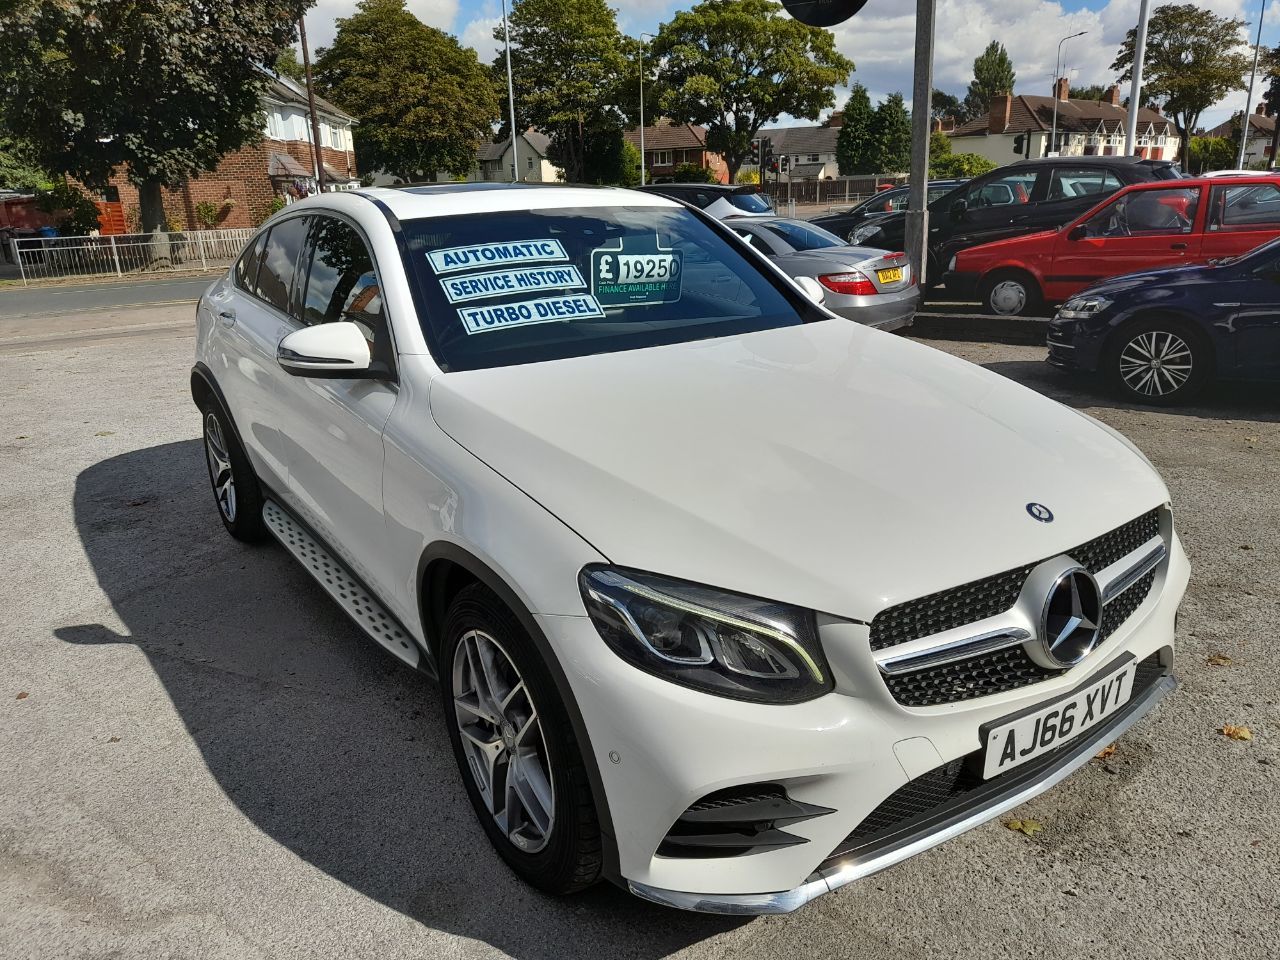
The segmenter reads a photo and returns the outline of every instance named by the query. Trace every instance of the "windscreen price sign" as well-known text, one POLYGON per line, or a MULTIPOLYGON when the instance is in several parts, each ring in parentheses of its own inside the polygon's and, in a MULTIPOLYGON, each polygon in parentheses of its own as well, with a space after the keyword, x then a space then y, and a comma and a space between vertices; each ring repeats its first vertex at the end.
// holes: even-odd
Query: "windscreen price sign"
POLYGON ((620 237, 613 245, 599 248, 592 252, 592 291, 601 307, 672 303, 680 299, 683 262, 682 252, 661 246, 656 235, 620 237))

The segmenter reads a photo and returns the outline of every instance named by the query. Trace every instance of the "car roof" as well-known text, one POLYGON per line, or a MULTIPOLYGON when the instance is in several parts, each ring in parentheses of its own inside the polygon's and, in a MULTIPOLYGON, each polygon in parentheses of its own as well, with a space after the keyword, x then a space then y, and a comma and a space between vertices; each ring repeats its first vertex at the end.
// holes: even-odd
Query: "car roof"
POLYGON ((1129 166, 1139 164, 1174 166, 1172 161, 1148 159, 1136 156, 1122 155, 1090 155, 1086 156, 1066 156, 1034 158, 1015 161, 1006 166, 1011 167, 1019 167, 1035 165, 1078 165, 1129 166))
POLYGON ((676 207, 676 202, 660 195, 622 188, 552 184, 528 184, 477 182, 415 185, 395 188, 362 188, 351 193, 371 199, 387 208, 397 218, 402 220, 441 216, 578 207, 635 206, 676 207))
POLYGON ((661 193, 665 190, 682 190, 729 194, 750 193, 760 192, 758 186, 753 184, 724 184, 688 183, 677 183, 645 184, 634 189, 648 193, 661 193))
POLYGON ((1280 173, 1260 176, 1252 175, 1241 175, 1206 177, 1192 177, 1175 180, 1162 180, 1145 182, 1126 186, 1122 192, 1131 192, 1164 188, 1194 188, 1208 185, 1217 187, 1235 185, 1256 187, 1268 183, 1280 183, 1280 173))

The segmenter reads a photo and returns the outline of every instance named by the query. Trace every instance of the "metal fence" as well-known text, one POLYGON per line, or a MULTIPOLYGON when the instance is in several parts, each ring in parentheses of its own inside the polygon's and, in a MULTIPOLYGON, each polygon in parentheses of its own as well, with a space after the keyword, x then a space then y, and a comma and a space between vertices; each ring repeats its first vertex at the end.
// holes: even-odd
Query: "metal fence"
POLYGON ((876 192, 886 185, 894 186, 907 182, 904 176, 853 177, 825 180, 815 180, 795 181, 789 184, 783 179, 780 183, 771 176, 762 186, 762 191, 774 198, 777 206, 781 209, 789 199, 798 204, 850 205, 876 192))
POLYGON ((249 228, 108 236, 37 237, 11 240, 12 252, 24 284, 67 278, 104 279, 143 276, 160 273, 218 271, 232 263, 255 231, 249 228))

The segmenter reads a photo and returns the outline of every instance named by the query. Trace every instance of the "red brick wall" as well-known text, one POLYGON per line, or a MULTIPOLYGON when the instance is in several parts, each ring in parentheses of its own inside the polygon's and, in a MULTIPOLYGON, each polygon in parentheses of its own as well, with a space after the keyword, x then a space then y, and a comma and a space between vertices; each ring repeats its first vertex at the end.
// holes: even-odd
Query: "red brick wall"
MULTIPOLYGON (((191 179, 179 187, 162 191, 167 218, 176 230, 198 228, 194 205, 207 201, 221 207, 217 228, 251 227, 262 221, 275 194, 268 172, 271 153, 289 154, 310 172, 313 167, 311 144, 301 141, 277 141, 265 139, 224 156, 214 170, 191 179)), ((117 171, 109 182, 118 189, 127 221, 135 223, 139 205, 138 190, 130 183, 123 171, 117 171)), ((323 161, 336 171, 356 177, 357 170, 353 153, 322 146, 323 161)))

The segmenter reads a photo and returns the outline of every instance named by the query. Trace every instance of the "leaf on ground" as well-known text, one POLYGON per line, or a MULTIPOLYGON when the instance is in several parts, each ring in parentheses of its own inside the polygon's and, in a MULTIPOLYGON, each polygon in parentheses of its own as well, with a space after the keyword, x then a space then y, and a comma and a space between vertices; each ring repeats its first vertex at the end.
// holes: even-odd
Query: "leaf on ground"
POLYGON ((24 691, 17 693, 16 700, 21 700, 25 699, 29 696, 29 692, 24 691))
POLYGON ((1116 753, 1116 744, 1112 743, 1104 748, 1095 755, 1095 759, 1104 760, 1110 757, 1116 753))
POLYGON ((103 437, 110 436, 114 435, 114 431, 105 430, 103 431, 99 431, 95 433, 95 437, 103 437))
POLYGON ((29 435, 19 435, 14 439, 18 440, 22 440, 29 439, 29 435))
POLYGON ((1224 666, 1229 665, 1234 661, 1228 656, 1220 653, 1216 653, 1209 656, 1206 661, 1207 664, 1213 666, 1224 666))
POLYGON ((1240 544, 1239 549, 1248 551, 1253 550, 1252 545, 1248 544, 1240 544))
POLYGON ((1042 831, 1043 827, 1039 821, 1033 820, 1011 820, 1004 823, 1007 829, 1020 832, 1027 836, 1033 836, 1038 832, 1042 831))
POLYGON ((1241 741, 1248 741, 1253 739, 1252 731, 1245 725, 1224 724, 1219 730, 1220 733, 1231 739, 1241 741))
POLYGON ((116 743, 120 742, 121 738, 117 736, 113 736, 108 739, 107 743, 116 743))

